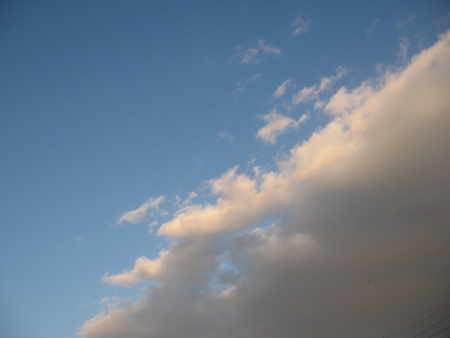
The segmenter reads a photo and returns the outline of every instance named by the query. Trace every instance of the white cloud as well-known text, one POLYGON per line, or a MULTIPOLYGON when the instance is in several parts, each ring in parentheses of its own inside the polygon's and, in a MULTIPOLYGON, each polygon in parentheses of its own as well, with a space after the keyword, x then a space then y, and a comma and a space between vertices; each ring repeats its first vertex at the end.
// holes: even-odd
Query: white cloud
MULTIPOLYGON (((450 247, 449 243, 450 161, 448 154, 450 115, 450 32, 437 43, 418 55, 400 72, 387 75, 383 83, 364 92, 365 99, 349 105, 343 104, 347 113, 335 115, 330 123, 290 151, 288 158, 281 160, 274 171, 255 170, 255 175, 244 175, 235 167, 208 183, 212 194, 217 197, 215 203, 190 205, 161 227, 160 234, 178 238, 173 241, 167 255, 152 262, 161 262, 155 270, 134 266, 124 284, 137 282, 136 275, 152 278, 156 276, 161 283, 132 305, 99 315, 86 322, 78 332, 86 338, 141 338, 145 337, 178 338, 216 337, 259 338, 311 336, 345 338, 373 338, 392 335, 414 336, 411 323, 422 323, 424 317, 433 314, 438 318, 448 318, 448 298, 450 247), (219 260, 225 253, 229 256, 229 264, 239 275, 220 291, 210 285, 219 272, 219 260), (280 215, 275 225, 268 228, 252 229, 280 215)), ((354 92, 358 90, 346 90, 347 100, 354 92)), ((369 80, 359 87, 368 86, 369 80)))
MULTIPOLYGON (((276 214, 288 204, 294 194, 296 187, 309 177, 316 175, 325 168, 359 150, 359 144, 364 143, 361 133, 367 128, 367 118, 380 110, 377 102, 381 100, 388 102, 385 97, 390 95, 396 98, 398 90, 392 88, 404 86, 406 76, 388 74, 383 89, 367 88, 365 83, 351 93, 343 89, 330 102, 327 109, 331 112, 337 112, 343 109, 348 109, 353 106, 355 110, 346 115, 337 118, 319 133, 314 134, 312 138, 300 147, 294 148, 291 161, 280 163, 280 171, 264 173, 258 181, 244 174, 238 174, 235 169, 228 172, 216 182, 227 182, 221 185, 225 189, 211 189, 218 198, 216 204, 193 205, 179 213, 171 220, 163 224, 158 232, 162 235, 180 237, 186 237, 233 231, 257 223, 269 215, 276 214)), ((320 89, 327 88, 333 79, 343 75, 338 75, 328 78, 322 78, 320 82, 315 88, 320 89)), ((292 121, 275 116, 274 121, 282 120, 280 128, 292 125, 292 121)), ((417 59, 414 65, 402 74, 408 74, 421 66, 417 59)), ((342 74, 343 70, 337 73, 342 74)))
POLYGON ((293 96, 292 101, 293 104, 298 104, 306 102, 318 98, 320 93, 330 88, 330 86, 343 77, 347 73, 346 69, 342 67, 338 67, 336 74, 328 77, 322 77, 319 83, 309 87, 305 87, 300 90, 293 96))
POLYGON ((139 257, 136 261, 134 267, 130 271, 126 271, 122 273, 114 275, 107 275, 103 277, 103 281, 110 284, 126 286, 133 286, 142 281, 143 280, 156 280, 161 277, 162 272, 162 268, 163 262, 166 257, 168 253, 167 251, 162 251, 157 259, 152 260, 145 257, 139 257))
POLYGON ((293 36, 297 36, 305 33, 308 32, 311 22, 312 21, 302 16, 298 16, 292 23, 291 26, 293 30, 292 33, 293 36))
POLYGON ((270 112, 262 117, 267 122, 266 125, 257 131, 257 137, 263 141, 268 143, 275 144, 278 136, 282 133, 289 129, 297 127, 307 119, 308 115, 304 114, 297 120, 282 114, 275 111, 270 112))
POLYGON ((374 88, 368 83, 363 83, 355 89, 349 91, 346 87, 341 87, 329 100, 326 104, 322 102, 321 106, 325 105, 324 109, 328 112, 334 114, 343 113, 348 112, 364 104, 374 93, 374 88))
POLYGON ((285 80, 282 84, 277 87, 273 95, 273 96, 278 98, 284 96, 289 88, 294 88, 295 86, 295 81, 291 79, 285 80))
POLYGON ((149 199, 137 208, 124 213, 119 217, 119 223, 130 223, 135 224, 143 222, 149 214, 150 210, 160 210, 160 204, 165 200, 165 196, 160 196, 156 198, 151 198, 149 199))
POLYGON ((263 56, 274 55, 281 55, 282 53, 280 48, 273 47, 267 44, 266 40, 258 40, 257 46, 249 48, 242 50, 238 49, 236 53, 233 56, 238 59, 241 64, 252 64, 260 62, 263 56))

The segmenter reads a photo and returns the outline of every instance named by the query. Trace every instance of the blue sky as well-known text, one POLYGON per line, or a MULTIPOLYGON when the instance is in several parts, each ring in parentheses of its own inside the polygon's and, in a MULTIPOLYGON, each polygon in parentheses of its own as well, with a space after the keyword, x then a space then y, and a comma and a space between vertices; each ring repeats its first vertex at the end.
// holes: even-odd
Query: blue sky
MULTIPOLYGON (((206 180, 218 177, 237 164, 242 172, 251 172, 254 165, 269 169, 295 145, 303 141, 330 121, 330 115, 315 112, 314 101, 286 108, 287 101, 273 97, 275 89, 289 78, 296 82, 289 95, 316 84, 323 78, 333 76, 341 66, 346 73, 322 92, 324 100, 340 87, 354 88, 366 79, 376 77, 386 69, 400 69, 417 52, 432 45, 449 27, 449 4, 445 1, 304 1, 260 2, 169 1, 162 3, 143 1, 10 1, 0 4, 0 37, 3 49, 0 54, 1 118, 0 146, 3 159, 0 176, 3 198, 0 253, 2 257, 0 291, 1 330, 7 332, 3 337, 34 338, 75 337, 78 328, 103 309, 101 298, 114 296, 137 298, 142 288, 122 288, 102 282, 102 276, 127 270, 138 256, 154 257, 169 245, 165 236, 157 236, 147 220, 139 224, 118 224, 119 217, 153 197, 165 196, 164 206, 171 212, 177 195, 184 199, 193 191, 202 191, 206 180), (295 120, 307 113, 309 118, 276 139, 276 145, 264 142, 255 136, 265 123, 262 116, 274 110, 295 120), (293 33, 299 23, 304 25, 298 34, 293 33)), ((170 214, 156 217, 162 222, 170 218, 170 214)))

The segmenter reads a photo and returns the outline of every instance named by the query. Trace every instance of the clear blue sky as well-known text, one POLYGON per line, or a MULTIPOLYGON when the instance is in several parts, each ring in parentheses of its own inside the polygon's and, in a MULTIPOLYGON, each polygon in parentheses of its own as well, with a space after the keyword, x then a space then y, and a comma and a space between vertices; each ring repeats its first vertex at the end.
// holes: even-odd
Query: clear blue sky
MULTIPOLYGON (((12 330, 4 338, 74 338, 76 329, 102 309, 100 301, 104 296, 135 296, 138 291, 107 285, 100 280, 105 273, 116 273, 131 266, 137 256, 153 256, 166 245, 164 239, 150 233, 148 223, 130 225, 116 224, 120 214, 137 207, 150 197, 165 195, 168 201, 198 189, 205 180, 216 177, 235 165, 248 170, 250 160, 262 166, 272 166, 272 160, 328 121, 326 116, 313 113, 300 129, 280 136, 281 144, 265 144, 254 136, 264 123, 260 116, 270 112, 275 104, 272 92, 286 79, 295 79, 298 89, 316 83, 321 77, 333 74, 340 65, 349 70, 340 85, 354 86, 366 78, 377 74, 377 65, 401 65, 401 43, 407 43, 406 55, 410 56, 422 48, 430 46, 448 27, 449 4, 445 1, 250 1, 54 1, 33 1, 7 0, 0 3, 0 118, 2 217, 1 228, 0 330, 12 330), (259 59, 244 64, 238 52, 258 46, 259 39, 282 53, 262 53, 259 59), (299 15, 307 19, 307 31, 294 37, 291 24, 299 15)), ((311 106, 296 107, 285 113, 295 117, 312 110, 311 106)))

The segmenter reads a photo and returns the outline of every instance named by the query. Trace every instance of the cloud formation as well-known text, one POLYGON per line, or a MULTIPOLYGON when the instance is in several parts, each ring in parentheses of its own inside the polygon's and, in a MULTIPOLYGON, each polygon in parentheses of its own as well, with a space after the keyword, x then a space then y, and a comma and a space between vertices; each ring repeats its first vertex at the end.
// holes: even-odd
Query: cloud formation
POLYGON ((150 198, 137 208, 124 213, 120 216, 118 220, 119 224, 125 223, 129 223, 136 224, 143 222, 147 217, 152 209, 155 210, 159 210, 161 203, 165 200, 165 196, 161 196, 154 198, 150 198))
POLYGON ((269 46, 265 40, 258 40, 257 46, 249 48, 243 50, 239 48, 237 50, 233 57, 237 58, 241 64, 253 64, 257 63, 261 61, 263 56, 275 55, 281 55, 282 51, 280 48, 269 46))
POLYGON ((266 143, 275 144, 278 136, 289 129, 298 127, 302 123, 307 119, 308 115, 304 114, 300 118, 296 120, 283 114, 273 111, 263 116, 263 118, 266 122, 266 125, 257 131, 257 137, 266 143))
POLYGON ((330 86, 343 77, 347 72, 346 68, 340 67, 336 70, 336 74, 328 77, 322 77, 319 83, 309 87, 305 87, 300 90, 296 93, 292 99, 292 104, 298 104, 306 102, 318 98, 320 93, 330 88, 330 86))
POLYGON ((291 79, 287 79, 289 80, 285 80, 282 84, 278 86, 273 95, 273 96, 277 98, 281 97, 285 95, 289 88, 294 88, 295 86, 295 81, 291 79))
POLYGON ((293 36, 297 36, 305 33, 309 31, 310 23, 311 25, 311 20, 308 19, 303 16, 299 16, 292 22, 291 26, 293 30, 292 29, 292 34, 293 36))
POLYGON ((210 191, 218 199, 213 203, 188 205, 160 228, 160 234, 176 238, 165 254, 153 261, 142 260, 130 271, 144 279, 157 279, 162 285, 150 289, 137 303, 109 310, 85 322, 78 333, 85 338, 196 338, 200 337, 235 338, 359 337, 412 336, 414 324, 448 315, 450 294, 450 229, 448 225, 450 198, 450 157, 448 153, 450 117, 450 33, 446 33, 435 45, 415 56, 409 65, 397 73, 387 74, 378 86, 369 86, 370 80, 354 90, 346 90, 337 113, 327 126, 313 134, 307 141, 292 148, 288 157, 278 161, 276 170, 246 175, 233 168, 209 183, 210 191), (349 99, 363 91, 364 100, 349 99), (262 227, 267 221, 274 225, 262 227))
POLYGON ((367 81, 355 88, 349 91, 346 87, 341 87, 327 102, 323 102, 324 110, 329 113, 334 114, 346 113, 360 106, 366 102, 374 93, 375 89, 367 81))
POLYGON ((157 259, 151 260, 145 257, 139 257, 136 261, 134 267, 129 271, 124 272, 116 275, 108 275, 104 276, 103 281, 107 283, 118 285, 127 286, 132 286, 143 280, 154 280, 159 278, 161 274, 163 261, 167 255, 167 251, 163 251, 157 259))

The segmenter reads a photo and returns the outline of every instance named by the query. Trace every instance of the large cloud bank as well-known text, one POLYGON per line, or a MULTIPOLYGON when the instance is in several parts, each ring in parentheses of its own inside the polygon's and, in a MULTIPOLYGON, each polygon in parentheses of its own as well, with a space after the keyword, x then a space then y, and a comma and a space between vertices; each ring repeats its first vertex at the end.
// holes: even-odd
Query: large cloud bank
POLYGON ((132 285, 144 280, 158 281, 158 286, 151 288, 136 304, 114 308, 87 321, 78 332, 85 338, 206 338, 391 337, 410 334, 417 323, 449 313, 450 283, 450 33, 446 33, 436 44, 416 55, 402 71, 388 73, 382 78, 353 89, 340 88, 323 109, 333 115, 333 120, 303 143, 293 148, 286 159, 279 162, 277 171, 264 172, 256 169, 253 175, 241 173, 235 167, 210 183, 211 192, 218 197, 212 204, 192 204, 184 207, 159 229, 159 234, 171 239, 172 245, 154 259, 139 258, 133 268, 118 275, 107 276, 105 280, 115 284, 132 285), (274 225, 258 227, 269 222, 274 225))

